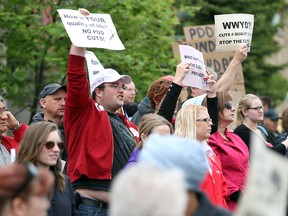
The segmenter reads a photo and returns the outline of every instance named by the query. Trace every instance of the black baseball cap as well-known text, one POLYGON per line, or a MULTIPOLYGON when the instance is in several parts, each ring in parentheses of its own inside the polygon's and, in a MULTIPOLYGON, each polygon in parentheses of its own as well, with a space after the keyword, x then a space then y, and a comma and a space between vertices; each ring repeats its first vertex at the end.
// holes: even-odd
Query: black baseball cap
POLYGON ((53 84, 50 84, 44 87, 42 91, 40 92, 39 96, 40 98, 44 98, 48 95, 54 94, 54 93, 60 89, 66 90, 64 91, 67 92, 66 85, 62 85, 55 83, 51 83, 53 84))
POLYGON ((279 117, 277 111, 273 109, 269 109, 265 114, 264 112, 264 117, 271 119, 273 121, 275 121, 279 119, 279 117))

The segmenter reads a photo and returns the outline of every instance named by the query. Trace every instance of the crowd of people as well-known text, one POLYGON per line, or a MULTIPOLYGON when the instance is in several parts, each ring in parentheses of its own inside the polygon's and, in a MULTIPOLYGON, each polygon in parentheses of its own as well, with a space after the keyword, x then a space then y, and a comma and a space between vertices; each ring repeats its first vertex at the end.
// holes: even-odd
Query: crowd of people
MULTIPOLYGON (((261 138, 268 148, 282 156, 287 156, 288 140, 288 108, 283 111, 282 119, 271 105, 268 97, 259 97, 253 94, 245 94, 238 103, 234 105, 232 96, 228 92, 232 85, 238 69, 247 56, 247 45, 241 45, 235 53, 233 58, 223 75, 217 81, 217 75, 212 71, 207 71, 207 85, 211 87, 209 91, 192 87, 183 87, 182 81, 188 72, 190 65, 184 62, 177 65, 175 75, 160 77, 151 83, 146 95, 140 103, 135 102, 137 88, 129 75, 120 75, 116 70, 109 68, 99 72, 96 76, 100 80, 90 94, 89 83, 85 68, 85 48, 76 46, 72 44, 68 58, 67 77, 67 85, 53 83, 44 87, 39 96, 42 111, 35 115, 31 124, 27 125, 17 120, 1 100, 0 109, 0 215, 47 215, 51 216, 88 215, 112 216, 147 215, 224 216, 233 215, 241 197, 245 192, 245 185, 250 165, 251 133, 261 138), (188 91, 187 101, 178 101, 183 88, 188 91), (227 129, 235 121, 237 116, 237 123, 235 130, 227 129), (281 118, 283 131, 278 132, 277 127, 281 118), (14 136, 5 135, 9 129, 14 136)), ((84 16, 90 15, 86 9, 80 9, 84 16)))

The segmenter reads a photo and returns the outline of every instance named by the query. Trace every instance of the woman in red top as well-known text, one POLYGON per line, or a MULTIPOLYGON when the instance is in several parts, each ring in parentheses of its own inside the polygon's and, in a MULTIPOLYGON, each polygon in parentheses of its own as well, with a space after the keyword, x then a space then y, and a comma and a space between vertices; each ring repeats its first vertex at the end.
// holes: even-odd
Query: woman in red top
POLYGON ((247 147, 240 137, 227 129, 228 125, 229 125, 234 121, 235 113, 235 108, 232 102, 232 97, 227 93, 221 92, 217 92, 218 106, 218 128, 216 132, 212 134, 208 140, 210 146, 221 161, 223 173, 225 177, 227 183, 228 195, 227 203, 230 209, 234 211, 239 196, 244 189, 245 180, 246 178, 249 166, 249 152, 247 147))

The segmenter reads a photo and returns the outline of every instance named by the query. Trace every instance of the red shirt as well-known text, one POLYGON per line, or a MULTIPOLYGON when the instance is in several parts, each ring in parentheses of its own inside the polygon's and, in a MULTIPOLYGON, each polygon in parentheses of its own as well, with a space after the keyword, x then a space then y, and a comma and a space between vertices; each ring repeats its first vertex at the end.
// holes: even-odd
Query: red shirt
MULTIPOLYGON (((68 157, 68 167, 67 172, 72 182, 78 179, 82 174, 86 175, 89 179, 111 179, 114 149, 113 136, 109 118, 107 113, 103 107, 95 102, 90 96, 89 91, 89 83, 86 77, 86 72, 84 67, 85 63, 85 58, 80 56, 70 55, 68 63, 67 79, 68 81, 67 86, 66 103, 65 107, 64 124, 66 138, 68 157)), ((125 117, 124 122, 134 137, 136 141, 138 141, 137 126, 130 122, 125 117)))
POLYGON ((229 200, 229 196, 233 193, 239 190, 244 191, 245 182, 249 167, 249 153, 248 148, 241 138, 237 135, 232 132, 227 131, 226 129, 225 134, 228 140, 226 140, 220 135, 218 131, 212 134, 209 139, 209 145, 213 150, 220 160, 222 165, 222 169, 227 183, 228 193, 228 198, 227 203, 230 209, 234 210, 236 206, 236 202, 229 200))
POLYGON ((13 133, 14 137, 4 136, 2 136, 2 138, 1 142, 5 147, 8 151, 9 152, 11 152, 11 149, 16 149, 17 152, 19 144, 25 132, 28 127, 28 126, 23 123, 22 123, 20 127, 14 132, 13 133))

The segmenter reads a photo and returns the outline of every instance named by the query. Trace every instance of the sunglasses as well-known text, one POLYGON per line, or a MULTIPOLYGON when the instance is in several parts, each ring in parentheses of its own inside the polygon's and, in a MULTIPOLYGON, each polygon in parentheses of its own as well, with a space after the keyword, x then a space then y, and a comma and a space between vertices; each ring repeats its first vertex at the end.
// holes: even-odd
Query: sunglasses
POLYGON ((251 107, 247 109, 251 109, 257 111, 258 111, 262 109, 263 111, 263 106, 260 106, 256 107, 251 107))
POLYGON ((48 149, 50 149, 54 148, 55 144, 57 144, 59 149, 62 150, 64 149, 64 142, 61 142, 57 143, 53 141, 48 141, 45 143, 45 147, 48 149))
POLYGON ((225 103, 224 107, 229 110, 233 109, 234 107, 232 101, 227 101, 229 102, 225 103))

